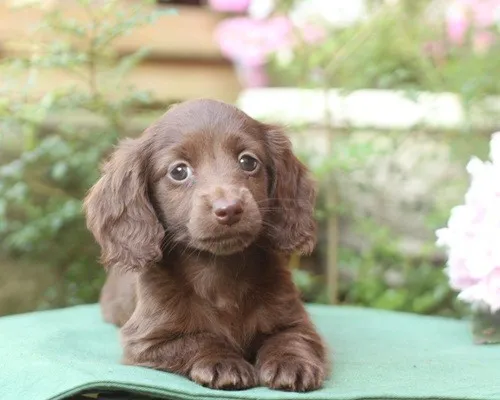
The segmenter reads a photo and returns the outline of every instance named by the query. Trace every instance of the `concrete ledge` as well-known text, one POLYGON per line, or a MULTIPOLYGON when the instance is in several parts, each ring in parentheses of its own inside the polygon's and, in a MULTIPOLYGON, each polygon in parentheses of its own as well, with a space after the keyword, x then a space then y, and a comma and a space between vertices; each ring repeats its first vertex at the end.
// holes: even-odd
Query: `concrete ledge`
MULTIPOLYGON (((467 122, 467 115, 458 95, 451 93, 435 93, 421 92, 414 98, 410 98, 403 92, 384 90, 358 90, 348 94, 336 89, 325 91, 316 89, 280 88, 245 89, 239 96, 238 105, 251 116, 262 119, 273 120, 286 124, 301 124, 326 125, 325 117, 328 111, 332 125, 339 128, 345 127, 394 130, 412 129, 416 127, 434 129, 462 129, 467 122)), ((496 129, 497 120, 492 117, 500 112, 500 98, 488 98, 483 102, 482 107, 475 107, 470 117, 470 124, 479 129, 496 129), (488 114, 491 110, 495 114, 488 114)))

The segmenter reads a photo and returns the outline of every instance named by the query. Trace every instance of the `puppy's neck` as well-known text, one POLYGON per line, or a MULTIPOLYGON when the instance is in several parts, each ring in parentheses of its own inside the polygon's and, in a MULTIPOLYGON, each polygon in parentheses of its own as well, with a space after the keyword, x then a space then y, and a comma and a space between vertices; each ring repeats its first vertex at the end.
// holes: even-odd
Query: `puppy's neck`
POLYGON ((269 268, 268 255, 264 250, 252 246, 244 251, 229 255, 218 256, 210 253, 200 252, 193 253, 188 256, 179 257, 176 263, 165 267, 174 269, 174 274, 190 287, 195 295, 219 309, 239 308, 244 302, 245 296, 255 288, 264 277, 266 268, 269 268))
POLYGON ((260 268, 265 262, 267 255, 264 250, 251 246, 243 251, 227 255, 217 255, 206 252, 196 252, 187 257, 182 261, 186 272, 196 272, 201 270, 209 272, 215 276, 229 280, 239 278, 244 278, 259 272, 260 268))

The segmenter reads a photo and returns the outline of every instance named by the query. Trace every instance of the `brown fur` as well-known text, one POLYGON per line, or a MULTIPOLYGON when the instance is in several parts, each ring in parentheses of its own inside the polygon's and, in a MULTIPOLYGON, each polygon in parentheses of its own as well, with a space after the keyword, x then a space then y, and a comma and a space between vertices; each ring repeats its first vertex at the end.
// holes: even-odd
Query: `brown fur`
POLYGON ((102 249, 102 262, 110 271, 101 295, 101 304, 105 320, 121 327, 121 338, 124 351, 123 362, 185 375, 199 384, 218 389, 240 389, 261 385, 281 390, 306 391, 320 388, 328 373, 326 349, 305 311, 286 265, 292 252, 310 253, 315 245, 315 225, 313 215, 315 187, 305 167, 293 154, 289 140, 280 128, 258 122, 232 106, 212 100, 193 100, 174 107, 136 139, 123 140, 104 167, 102 177, 90 191, 85 203, 88 225, 102 249), (214 204, 221 201, 237 201, 243 207, 239 222, 228 224, 218 222, 213 210, 214 204), (191 168, 192 176, 183 182, 176 181, 169 174, 179 161, 191 168), (258 168, 252 172, 244 171, 239 162, 242 151, 258 160, 258 168))

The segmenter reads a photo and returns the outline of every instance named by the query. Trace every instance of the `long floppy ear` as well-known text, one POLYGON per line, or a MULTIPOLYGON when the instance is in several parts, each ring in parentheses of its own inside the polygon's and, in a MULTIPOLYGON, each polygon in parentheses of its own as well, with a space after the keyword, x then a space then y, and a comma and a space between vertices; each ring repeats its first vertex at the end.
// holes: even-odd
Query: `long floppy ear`
POLYGON ((316 222, 314 218, 314 209, 317 192, 315 183, 311 177, 307 168, 293 153, 291 142, 284 132, 282 128, 270 125, 264 125, 265 129, 268 148, 273 165, 270 169, 271 179, 269 193, 271 210, 269 236, 276 249, 288 254, 296 252, 303 254, 308 254, 312 252, 316 243, 316 222))
POLYGON ((161 244, 164 236, 164 231, 149 200, 145 160, 148 160, 147 148, 143 138, 133 140, 129 139, 122 141, 109 160, 103 167, 101 178, 90 190, 84 202, 88 228, 93 234, 101 249, 101 261, 105 267, 110 268, 115 266, 132 270, 146 267, 160 260, 162 256, 161 244))

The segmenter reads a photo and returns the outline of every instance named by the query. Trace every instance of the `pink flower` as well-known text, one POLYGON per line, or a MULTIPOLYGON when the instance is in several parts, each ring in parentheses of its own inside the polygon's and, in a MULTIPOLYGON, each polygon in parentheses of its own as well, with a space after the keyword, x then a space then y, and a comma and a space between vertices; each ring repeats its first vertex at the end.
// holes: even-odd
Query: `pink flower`
POLYGON ((479 31, 474 35, 473 40, 473 49, 478 53, 485 53, 493 44, 495 40, 495 38, 494 34, 488 31, 479 31))
POLYGON ((435 62, 440 63, 444 62, 446 57, 447 51, 445 44, 441 41, 430 41, 426 43, 425 44, 423 50, 423 51, 431 57, 435 62))
POLYGON ((305 24, 299 28, 301 37, 306 43, 310 44, 314 44, 320 42, 326 38, 327 34, 326 30, 322 27, 318 25, 314 24, 305 24))
POLYGON ((500 0, 455 0, 450 6, 447 11, 446 21, 448 38, 454 44, 459 45, 463 45, 466 34, 469 30, 472 30, 473 49, 480 53, 488 50, 494 42, 494 37, 489 30, 496 23, 495 19, 500 9, 500 0))
POLYGON ((469 0, 469 9, 472 15, 473 20, 475 25, 479 27, 486 28, 492 26, 495 22, 495 11, 500 5, 500 1, 496 0, 481 0, 471 1, 469 0))
POLYGON ((450 259, 448 267, 446 271, 449 277, 450 281, 450 286, 455 290, 459 291, 467 289, 472 286, 476 284, 478 280, 472 278, 468 268, 467 268, 464 257, 457 257, 457 259, 450 259))
POLYGON ((247 11, 250 5, 251 0, 208 0, 208 5, 214 10, 219 12, 230 13, 243 13, 247 11))
POLYGON ((447 12, 447 19, 446 23, 447 27, 447 33, 448 37, 452 43, 459 45, 463 44, 464 39, 467 31, 469 27, 469 22, 466 15, 466 10, 464 6, 458 2, 454 2, 450 7, 447 12))
POLYGON ((241 82, 244 87, 251 88, 264 87, 268 85, 268 77, 266 73, 265 67, 261 65, 252 65, 236 64, 236 71, 239 78, 241 82))
POLYGON ((235 62, 246 65, 262 65, 266 62, 269 55, 278 50, 291 46, 292 30, 292 25, 289 19, 285 17, 276 17, 265 20, 258 20, 245 17, 239 17, 224 20, 219 25, 215 34, 216 39, 219 44, 222 54, 235 62))
POLYGON ((451 3, 450 10, 459 11, 459 13, 471 21, 476 26, 484 28, 492 26, 495 22, 495 12, 500 5, 500 0, 455 0, 451 3))
POLYGON ((464 301, 470 303, 480 303, 488 305, 492 313, 500 310, 500 264, 488 275, 486 279, 468 288, 459 294, 459 298, 464 301))
POLYGON ((450 287, 459 292, 458 297, 465 302, 474 303, 484 303, 493 311, 500 310, 500 132, 492 135, 490 143, 490 161, 482 161, 474 156, 467 165, 467 170, 471 178, 470 185, 465 196, 464 204, 454 207, 446 227, 437 231, 437 245, 446 249, 448 257, 446 272, 449 278, 450 287))
POLYGON ((294 47, 303 41, 307 44, 314 44, 326 38, 326 32, 321 26, 306 24, 300 27, 294 27, 290 19, 284 16, 277 16, 269 19, 257 19, 246 17, 239 17, 227 19, 221 22, 215 32, 215 38, 219 45, 222 54, 236 65, 239 76, 246 87, 260 87, 267 84, 267 77, 263 67, 272 54, 291 52, 294 47), (301 40, 297 40, 300 36, 301 40))
POLYGON ((486 281, 486 290, 487 288, 485 299, 485 303, 490 305, 492 311, 495 312, 500 310, 500 264, 488 277, 486 281))

